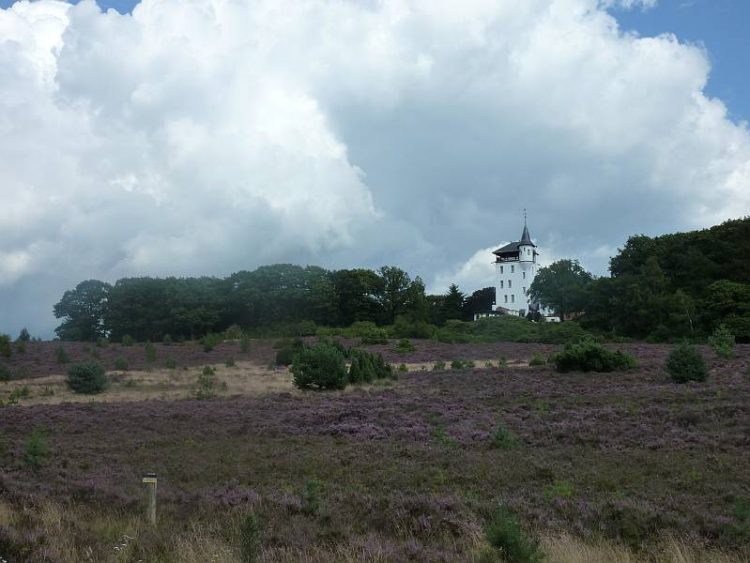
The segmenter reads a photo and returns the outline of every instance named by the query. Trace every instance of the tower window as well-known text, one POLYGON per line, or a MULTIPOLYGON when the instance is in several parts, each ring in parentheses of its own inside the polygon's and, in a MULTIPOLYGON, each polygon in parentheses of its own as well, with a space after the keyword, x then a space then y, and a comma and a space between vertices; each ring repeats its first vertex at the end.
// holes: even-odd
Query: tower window
POLYGON ((508 294, 504 295, 504 300, 506 304, 508 301, 508 295, 506 295, 508 294))
POLYGON ((500 266, 500 274, 503 274, 503 266, 500 266))
POLYGON ((511 302, 514 303, 514 297, 515 297, 512 293, 511 298, 511 302))
POLYGON ((509 289, 512 288, 512 280, 509 279, 508 282, 508 287, 509 289))
POLYGON ((511 265, 511 273, 514 273, 514 265, 511 265))
POLYGON ((526 273, 525 270, 522 274, 523 279, 526 279, 526 273))
POLYGON ((504 286, 504 282, 502 279, 500 282, 500 288, 502 289, 504 286))

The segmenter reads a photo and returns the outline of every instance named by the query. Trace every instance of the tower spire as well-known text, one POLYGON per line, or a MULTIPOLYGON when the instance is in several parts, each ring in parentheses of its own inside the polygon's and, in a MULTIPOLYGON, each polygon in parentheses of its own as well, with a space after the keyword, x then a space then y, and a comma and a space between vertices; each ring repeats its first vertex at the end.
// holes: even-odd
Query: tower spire
POLYGON ((522 236, 519 242, 522 245, 533 245, 529 232, 527 225, 527 212, 524 207, 524 227, 523 231, 522 236))

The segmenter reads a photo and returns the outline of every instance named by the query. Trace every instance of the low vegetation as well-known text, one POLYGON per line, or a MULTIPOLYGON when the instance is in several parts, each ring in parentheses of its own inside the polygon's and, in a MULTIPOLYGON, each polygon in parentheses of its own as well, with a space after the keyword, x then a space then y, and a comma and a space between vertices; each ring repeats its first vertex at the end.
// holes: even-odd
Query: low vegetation
POLYGON ((103 366, 97 362, 85 362, 73 366, 68 370, 66 383, 73 392, 83 394, 96 394, 105 391, 108 386, 109 381, 103 366))
POLYGON ((697 348, 684 342, 674 349, 669 355, 666 365, 666 369, 673 381, 680 383, 684 383, 692 381, 705 381, 709 375, 707 366, 703 356, 697 348))
POLYGON ((611 372, 617 370, 625 370, 637 368, 637 361, 630 355, 621 351, 611 352, 600 344, 591 339, 585 339, 573 344, 566 345, 563 351, 553 355, 551 360, 558 372, 564 373, 573 371, 592 372, 611 372))

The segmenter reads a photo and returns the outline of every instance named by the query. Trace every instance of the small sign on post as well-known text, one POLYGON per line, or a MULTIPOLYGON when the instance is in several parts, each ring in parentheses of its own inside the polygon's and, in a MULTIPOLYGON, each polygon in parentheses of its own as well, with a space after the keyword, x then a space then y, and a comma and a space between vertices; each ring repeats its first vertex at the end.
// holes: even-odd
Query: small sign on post
POLYGON ((147 473, 142 477, 142 482, 147 485, 148 491, 147 517, 152 525, 156 525, 156 497, 157 477, 156 473, 147 473))

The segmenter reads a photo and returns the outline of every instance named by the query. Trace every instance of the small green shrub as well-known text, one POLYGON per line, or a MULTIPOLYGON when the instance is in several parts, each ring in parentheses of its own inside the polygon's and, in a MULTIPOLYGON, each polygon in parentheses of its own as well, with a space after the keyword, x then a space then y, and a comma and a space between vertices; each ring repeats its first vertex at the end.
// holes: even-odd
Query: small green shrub
POLYGON ((566 345, 563 351, 552 356, 551 360, 555 365, 557 371, 563 373, 572 371, 595 372, 611 372, 617 370, 625 370, 637 367, 637 363, 633 357, 628 354, 619 351, 611 352, 598 343, 590 339, 585 339, 573 344, 566 345))
POLYGON ((471 369, 475 368, 475 362, 472 360, 468 360, 464 361, 464 368, 467 369, 471 369))
POLYGON ((529 366, 541 366, 546 364, 546 360, 542 354, 538 353, 534 353, 532 357, 529 362, 529 366))
POLYGON ((255 563, 260 560, 261 550, 261 530, 258 518, 252 511, 243 518, 240 528, 240 554, 242 563, 255 563))
POLYGON ((23 460, 25 465, 33 469, 38 469, 47 463, 50 453, 45 432, 40 428, 35 428, 27 439, 24 444, 24 451, 23 460))
POLYGON ((170 334, 164 334, 163 338, 162 339, 162 344, 165 346, 170 346, 173 344, 173 340, 170 334))
POLYGON ((200 341, 204 351, 206 353, 210 352, 219 344, 223 341, 222 335, 213 333, 207 333, 200 341))
POLYGON ((518 445, 518 439, 508 428, 501 424, 500 423, 491 437, 491 445, 493 448, 506 449, 504 450, 511 449, 518 445))
POLYGON ((9 368, 3 365, 0 365, 0 382, 5 382, 9 381, 13 379, 13 375, 9 368))
POLYGON ((486 539, 493 549, 498 551, 505 561, 516 563, 539 563, 544 559, 538 540, 530 537, 525 533, 511 512, 506 507, 500 507, 494 514, 484 530, 486 539))
POLYGON ((215 370, 210 366, 205 366, 202 371, 198 376, 193 391, 194 396, 198 399, 201 400, 209 399, 215 397, 216 393, 216 381, 215 370))
POLYGON ((484 366, 486 369, 491 369, 495 367, 491 360, 486 360, 484 366))
POLYGON ((498 363, 498 367, 501 368, 506 368, 508 364, 507 362, 507 358, 503 356, 499 359, 498 363))
POLYGON ((462 370, 466 368, 466 364, 463 360, 457 359, 456 359, 451 362, 451 366, 450 364, 452 370, 462 370))
POLYGON ((725 325, 721 323, 709 338, 709 344, 716 354, 718 356, 725 359, 733 358, 734 354, 735 344, 735 337, 725 325))
POLYGON ((10 394, 8 398, 8 404, 14 405, 17 404, 20 399, 27 398, 30 396, 30 390, 28 386, 24 384, 24 386, 14 389, 10 394))
POLYGON ((167 358, 165 361, 165 367, 168 369, 172 369, 172 370, 177 368, 177 363, 175 359, 173 358, 167 358))
POLYGON ((370 383, 375 380, 386 379, 392 379, 394 376, 391 366, 385 362, 381 354, 373 354, 363 350, 357 349, 351 349, 351 365, 349 369, 349 382, 354 383, 370 383))
POLYGON ((236 324, 231 324, 224 332, 224 338, 228 340, 240 340, 243 336, 243 331, 241 327, 236 324))
POLYGON ((129 367, 128 363, 126 359, 122 357, 120 357, 114 360, 114 369, 120 371, 127 371, 129 367))
POLYGON ((29 332, 25 327, 23 328, 22 328, 16 340, 16 342, 20 343, 21 342, 29 342, 31 341, 31 337, 29 332))
POLYGON ((109 340, 107 338, 101 337, 99 338, 98 338, 96 342, 96 346, 99 348, 108 348, 109 344, 109 340))
POLYGON ((236 363, 234 359, 232 358, 230 358, 225 361, 225 366, 228 367, 235 367, 236 365, 236 363))
POLYGON ((395 350, 398 353, 407 353, 412 352, 416 350, 415 346, 407 339, 403 337, 398 343, 395 350))
POLYGON ((344 357, 338 349, 325 343, 319 343, 312 347, 305 348, 295 356, 291 369, 295 386, 301 389, 314 389, 321 390, 345 388, 348 381, 348 376, 344 357))
POLYGON ((134 345, 135 341, 131 336, 126 334, 121 338, 121 342, 122 346, 130 347, 134 345))
POLYGON ((10 358, 12 354, 11 339, 9 335, 5 334, 0 334, 0 356, 7 358, 10 358))
POLYGON ((571 498, 574 494, 574 486, 570 483, 566 481, 555 481, 554 483, 546 487, 544 492, 544 496, 546 500, 550 501, 558 499, 562 499, 571 498))
POLYGON ((70 358, 67 352, 62 346, 58 346, 55 352, 56 362, 59 364, 66 364, 70 362, 70 358))
POLYGON ((97 362, 84 362, 71 367, 68 371, 66 382, 68 386, 73 392, 81 394, 96 394, 105 391, 109 383, 103 366, 97 362))
POLYGON ((388 336, 385 330, 377 328, 362 334, 360 338, 360 345, 365 345, 388 344, 388 336))
POLYGON ((318 328, 315 322, 311 320, 305 320, 300 322, 294 327, 294 331, 296 335, 301 337, 306 336, 312 336, 316 335, 318 328))
POLYGON ((298 338, 291 340, 285 340, 277 351, 275 361, 277 365, 290 366, 294 361, 296 356, 303 351, 306 347, 303 341, 298 338))
POLYGON ((320 510, 321 501, 322 483, 315 479, 309 479, 305 485, 305 489, 302 500, 302 511, 308 515, 316 515, 320 510))
POLYGON ((708 377, 708 370, 704 358, 698 349, 686 343, 682 343, 673 350, 668 357, 666 365, 666 369, 672 380, 678 383, 683 383, 691 381, 705 381, 708 377))
POLYGON ((432 371, 440 371, 445 370, 446 366, 445 362, 441 360, 439 360, 435 362, 433 366, 432 371))
POLYGON ((406 338, 429 339, 433 337, 438 329, 436 326, 423 321, 411 321, 402 316, 396 318, 391 330, 392 335, 396 338, 406 338))
POLYGON ((404 372, 404 373, 409 371, 407 366, 403 363, 401 363, 398 367, 398 371, 400 372, 404 372))
POLYGON ((148 362, 152 363, 156 361, 157 354, 156 347, 151 342, 147 342, 144 348, 146 359, 148 362))

